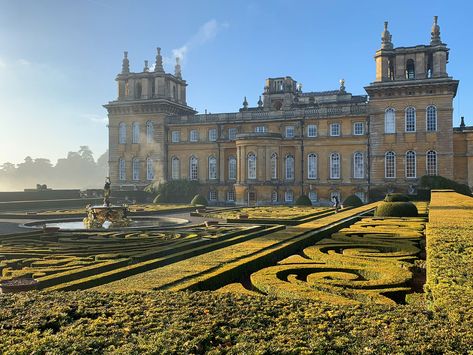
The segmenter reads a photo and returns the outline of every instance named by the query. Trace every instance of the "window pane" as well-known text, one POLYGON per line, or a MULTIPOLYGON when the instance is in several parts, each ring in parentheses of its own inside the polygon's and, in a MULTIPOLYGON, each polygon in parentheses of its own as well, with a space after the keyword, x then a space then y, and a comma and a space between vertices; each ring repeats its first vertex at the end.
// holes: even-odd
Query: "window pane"
POLYGON ((308 179, 316 179, 317 177, 317 155, 312 153, 308 155, 308 179))
POLYGON ((332 153, 330 157, 330 178, 333 179, 339 179, 340 177, 340 155, 337 153, 332 153))
POLYGON ((293 180, 294 178, 294 157, 292 156, 287 156, 286 159, 285 163, 286 163, 285 169, 286 173, 286 177, 284 177, 288 180, 293 180))
POLYGON ((312 124, 313 125, 308 125, 307 132, 307 136, 310 137, 316 137, 317 135, 317 126, 312 124))
POLYGON ((427 116, 427 131, 436 131, 437 129, 437 111, 435 106, 430 106, 428 107, 427 108, 426 114, 427 116))
POLYGON ((412 107, 408 107, 410 108, 407 108, 405 113, 406 127, 406 132, 415 132, 416 130, 416 112, 414 108, 412 107))
POLYGON ((271 157, 271 179, 277 179, 278 174, 277 172, 278 168, 277 163, 278 158, 276 153, 273 153, 271 157))
POLYGON ((427 154, 427 175, 437 175, 437 153, 434 151, 428 151, 427 154))
POLYGON ((359 152, 358 152, 356 153, 355 153, 353 158, 354 160, 354 178, 364 178, 364 167, 363 154, 359 152))
POLYGON ((395 113, 394 109, 390 108, 385 111, 385 133, 395 133, 395 113))
POLYGON ((416 156, 415 152, 411 151, 408 151, 406 154, 406 178, 415 178, 416 176, 416 156))
POLYGON ((395 153, 393 152, 387 152, 385 155, 385 177, 388 178, 395 178, 396 174, 395 173, 395 153))
POLYGON ((254 154, 250 153, 248 156, 247 160, 248 162, 248 179, 256 179, 256 157, 254 154))

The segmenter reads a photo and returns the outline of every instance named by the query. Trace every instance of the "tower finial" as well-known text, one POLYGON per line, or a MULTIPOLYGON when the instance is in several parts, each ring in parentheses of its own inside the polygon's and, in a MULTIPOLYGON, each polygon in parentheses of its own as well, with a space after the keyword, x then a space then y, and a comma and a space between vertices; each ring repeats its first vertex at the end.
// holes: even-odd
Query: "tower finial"
POLYGON ((143 72, 149 72, 148 60, 144 60, 144 67, 143 72))
POLYGON ((434 22, 432 26, 431 35, 431 45, 436 45, 441 44, 440 33, 440 27, 438 24, 438 16, 434 16, 434 22))
POLYGON ((243 109, 247 110, 246 109, 248 108, 248 104, 246 96, 244 96, 243 107, 243 109))
POLYGON ((124 51, 124 57, 122 63, 122 74, 130 73, 129 72, 129 67, 128 52, 126 51, 124 51))
POLYGON ((261 97, 261 94, 259 97, 258 103, 257 103, 259 108, 262 108, 263 104, 261 97))
POLYGON ((181 67, 179 62, 179 58, 177 55, 176 59, 175 72, 175 76, 180 79, 182 79, 181 67))
POLYGON ((388 21, 385 21, 384 24, 384 30, 382 33, 382 43, 381 48, 384 49, 393 49, 393 45, 391 41, 392 41, 392 36, 388 30, 388 21))
POLYGON ((465 127, 466 126, 464 120, 464 116, 461 116, 461 120, 460 127, 462 131, 465 127))
POLYGON ((157 49, 157 53, 156 58, 155 67, 154 71, 157 72, 164 73, 163 64, 163 60, 161 54, 161 49, 159 46, 157 49))
POLYGON ((339 91, 340 93, 344 93, 346 92, 345 89, 345 81, 344 79, 340 79, 339 82, 340 86, 339 91))

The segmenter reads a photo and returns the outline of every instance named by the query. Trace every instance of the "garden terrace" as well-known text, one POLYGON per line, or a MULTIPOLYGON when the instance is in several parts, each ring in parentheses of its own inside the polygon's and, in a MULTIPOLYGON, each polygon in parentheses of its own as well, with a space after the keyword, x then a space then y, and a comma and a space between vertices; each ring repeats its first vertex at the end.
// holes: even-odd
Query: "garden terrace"
POLYGON ((90 282, 92 275, 95 285, 163 265, 194 255, 216 249, 239 241, 239 238, 247 238, 264 232, 266 228, 261 226, 214 225, 216 226, 195 226, 163 231, 157 230, 114 232, 60 232, 54 233, 30 232, 7 235, 0 235, 0 268, 2 272, 2 281, 20 277, 33 277, 39 281, 39 288, 65 288, 67 283, 72 288, 86 288, 84 277, 90 282))
POLYGON ((427 282, 426 287, 427 295, 433 309, 441 309, 447 312, 453 320, 464 322, 473 320, 473 219, 473 198, 448 190, 433 190, 431 196, 429 223, 427 227, 427 282))
POLYGON ((284 229, 280 226, 271 233, 254 238, 214 251, 133 276, 98 287, 97 290, 104 291, 144 291, 158 289, 182 290, 187 289, 215 289, 228 282, 240 279, 242 274, 257 270, 291 254, 301 248, 309 245, 329 234, 354 222, 358 215, 373 210, 378 203, 368 205, 344 211, 337 214, 331 212, 328 216, 294 226, 289 226, 284 229))

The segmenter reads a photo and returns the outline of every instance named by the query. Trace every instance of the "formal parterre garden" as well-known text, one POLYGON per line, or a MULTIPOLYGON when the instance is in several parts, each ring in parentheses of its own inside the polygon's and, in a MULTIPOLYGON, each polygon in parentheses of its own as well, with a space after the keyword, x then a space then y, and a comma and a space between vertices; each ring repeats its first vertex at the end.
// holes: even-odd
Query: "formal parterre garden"
POLYGON ((473 353, 473 198, 448 191, 432 192, 432 203, 416 202, 418 217, 374 217, 376 203, 335 213, 332 209, 275 207, 218 211, 217 215, 206 212, 205 216, 229 220, 238 219, 242 213, 254 221, 272 219, 271 223, 201 225, 167 230, 148 230, 125 232, 30 233, 0 236, 0 254, 2 278, 35 277, 42 291, 0 295, 0 353, 135 353, 232 354, 249 353, 314 354, 456 354, 473 353))

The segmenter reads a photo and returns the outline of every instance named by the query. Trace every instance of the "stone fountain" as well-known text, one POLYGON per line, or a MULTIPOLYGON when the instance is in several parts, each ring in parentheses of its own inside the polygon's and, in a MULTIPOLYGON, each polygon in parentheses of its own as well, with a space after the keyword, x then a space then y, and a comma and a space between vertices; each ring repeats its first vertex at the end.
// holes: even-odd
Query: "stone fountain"
POLYGON ((84 224, 87 229, 113 228, 128 227, 132 222, 128 217, 128 206, 126 205, 119 206, 111 205, 110 199, 111 193, 111 184, 110 179, 108 176, 105 181, 104 192, 104 201, 103 205, 98 205, 92 206, 90 205, 86 206, 87 217, 83 219, 84 224))

